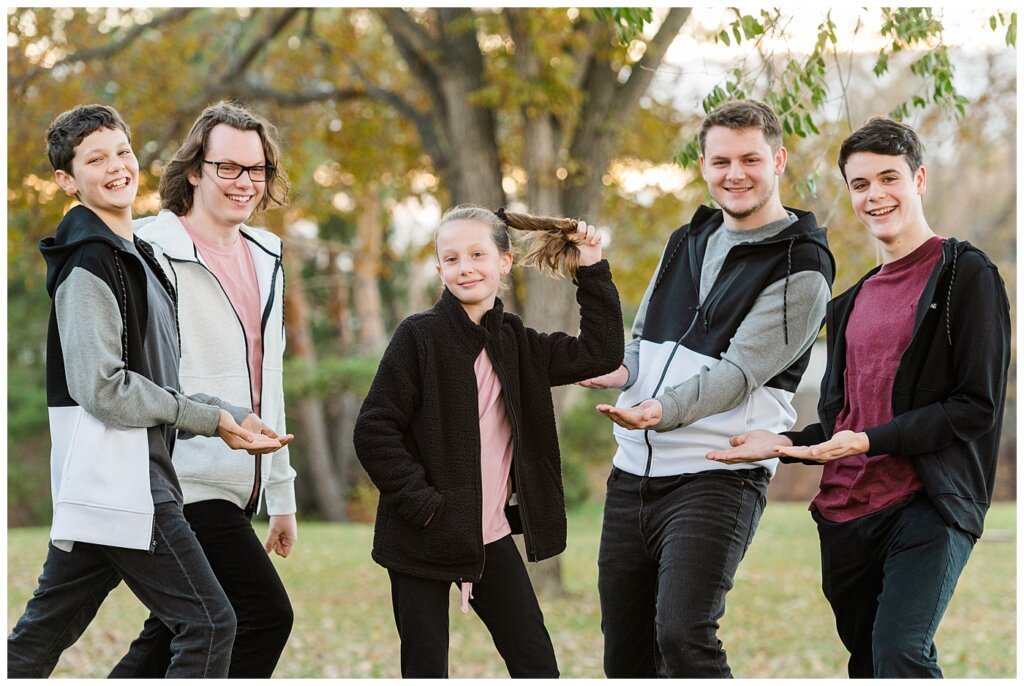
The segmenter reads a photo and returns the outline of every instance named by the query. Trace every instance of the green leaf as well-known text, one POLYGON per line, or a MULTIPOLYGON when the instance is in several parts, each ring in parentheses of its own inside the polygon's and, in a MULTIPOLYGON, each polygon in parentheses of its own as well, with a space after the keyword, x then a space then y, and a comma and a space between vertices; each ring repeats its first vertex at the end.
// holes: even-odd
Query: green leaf
POLYGON ((809 131, 816 135, 820 135, 820 131, 817 126, 816 126, 809 112, 804 114, 804 120, 807 127, 809 131))
POLYGON ((888 71, 888 56, 884 52, 880 52, 873 70, 875 75, 880 76, 888 71))

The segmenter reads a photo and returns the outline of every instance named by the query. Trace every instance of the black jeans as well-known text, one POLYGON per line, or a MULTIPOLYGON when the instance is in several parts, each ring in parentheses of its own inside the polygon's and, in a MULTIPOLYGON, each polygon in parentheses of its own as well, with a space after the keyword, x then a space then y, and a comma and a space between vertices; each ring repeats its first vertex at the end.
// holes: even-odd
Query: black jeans
MULTIPOLYGON (((200 544, 237 617, 237 628, 227 677, 269 678, 275 668, 289 636, 293 621, 293 613, 287 593, 270 559, 244 511, 235 504, 222 500, 211 500, 189 504, 184 507, 184 513, 200 544)), ((139 637, 134 641, 126 654, 110 674, 111 678, 153 678, 162 676, 171 658, 170 647, 172 634, 158 617, 151 615, 147 620, 139 637)))
POLYGON ((942 678, 933 638, 975 542, 973 536, 945 522, 926 497, 920 496, 911 501, 844 523, 830 522, 814 511, 821 544, 823 592, 833 609, 840 638, 851 654, 848 666, 849 676, 855 678, 891 678, 895 677, 942 678))
POLYGON ((769 476, 764 467, 751 469, 710 471, 667 477, 641 477, 613 468, 609 478, 598 561, 605 672, 609 678, 702 677, 732 677, 718 634, 718 621, 725 613, 725 596, 733 586, 734 574, 751 541, 764 507, 769 476))
POLYGON ((8 639, 8 677, 46 677, 51 674, 62 652, 76 641, 92 620, 106 596, 122 579, 149 610, 171 629, 170 658, 161 677, 221 678, 227 675, 236 624, 234 613, 178 504, 172 502, 155 505, 154 530, 156 547, 154 552, 76 542, 71 552, 65 552, 51 545, 36 590, 8 639))
MULTIPOLYGON (((520 554, 510 535, 485 546, 485 566, 481 580, 473 584, 470 605, 487 627, 510 675, 515 678, 556 678, 559 674, 551 641, 544 624, 543 616, 520 554)), ((403 678, 442 678, 448 676, 449 596, 452 582, 418 578, 388 570, 391 581, 394 613, 401 644, 401 670, 403 678)))

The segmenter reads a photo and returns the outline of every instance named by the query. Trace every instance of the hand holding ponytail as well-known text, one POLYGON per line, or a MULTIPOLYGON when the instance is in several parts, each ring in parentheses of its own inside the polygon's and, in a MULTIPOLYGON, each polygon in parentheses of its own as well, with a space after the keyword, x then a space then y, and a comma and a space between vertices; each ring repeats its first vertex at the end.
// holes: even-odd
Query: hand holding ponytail
POLYGON ((529 249, 525 257, 525 263, 557 277, 562 275, 563 271, 575 280, 577 267, 592 265, 601 260, 601 234, 595 227, 580 220, 544 217, 508 212, 502 208, 495 213, 511 228, 533 233, 529 249))

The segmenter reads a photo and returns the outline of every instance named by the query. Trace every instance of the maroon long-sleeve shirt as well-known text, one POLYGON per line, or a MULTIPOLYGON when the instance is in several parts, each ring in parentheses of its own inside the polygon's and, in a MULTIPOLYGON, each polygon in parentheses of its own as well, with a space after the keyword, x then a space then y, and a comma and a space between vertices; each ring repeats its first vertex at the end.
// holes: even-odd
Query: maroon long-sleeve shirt
MULTIPOLYGON (((926 283, 941 253, 942 238, 937 236, 925 242, 909 255, 881 267, 879 272, 866 281, 857 295, 846 331, 845 405, 836 421, 835 432, 846 430, 859 431, 886 423, 893 418, 892 401, 893 382, 902 356, 911 341, 916 309, 926 283)), ((882 510, 907 499, 924 487, 911 459, 903 456, 884 454, 869 457, 861 453, 824 464, 819 492, 809 506, 830 521, 844 522, 882 510)))

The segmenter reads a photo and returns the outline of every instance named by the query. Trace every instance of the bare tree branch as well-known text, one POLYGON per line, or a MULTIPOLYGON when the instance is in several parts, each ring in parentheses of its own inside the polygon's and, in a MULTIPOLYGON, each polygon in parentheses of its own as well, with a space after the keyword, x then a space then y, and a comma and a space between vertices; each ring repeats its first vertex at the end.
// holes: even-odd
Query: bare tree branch
POLYGON ((391 34, 396 40, 400 40, 424 62, 429 62, 431 57, 440 51, 440 47, 435 39, 403 10, 398 8, 382 8, 376 10, 391 34))
POLYGON ((619 89, 614 99, 613 108, 620 116, 629 116, 643 94, 648 88, 658 65, 660 65, 669 47, 690 15, 691 8, 675 7, 669 11, 655 36, 648 42, 646 51, 640 61, 634 66, 628 79, 619 89))
POLYGON ((254 41, 247 51, 241 55, 238 59, 228 70, 222 79, 226 80, 235 78, 241 75, 256 58, 267 46, 287 25, 302 9, 298 8, 290 8, 284 10, 269 26, 262 37, 254 41))

